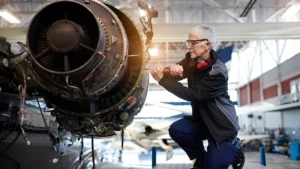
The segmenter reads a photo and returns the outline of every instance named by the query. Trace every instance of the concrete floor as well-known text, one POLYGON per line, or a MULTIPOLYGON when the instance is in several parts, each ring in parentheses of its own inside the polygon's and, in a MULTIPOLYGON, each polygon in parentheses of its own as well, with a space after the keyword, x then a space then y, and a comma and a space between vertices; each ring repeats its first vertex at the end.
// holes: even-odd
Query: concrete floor
MULTIPOLYGON (((30 147, 26 145, 22 137, 20 141, 14 144, 5 154, 19 161, 22 169, 46 169, 61 168, 59 163, 52 162, 53 159, 60 159, 59 154, 53 150, 49 141, 49 138, 39 133, 34 140, 31 135, 29 135, 32 140, 30 147), (43 158, 40 158, 42 154, 43 158)), ((122 157, 123 164, 117 163, 119 162, 111 159, 115 158, 108 156, 108 161, 104 163, 97 163, 97 169, 150 169, 152 162, 151 153, 142 155, 132 151, 133 150, 123 150, 122 157)), ((243 169, 300 169, 300 161, 292 161, 286 156, 275 154, 266 154, 266 167, 260 165, 260 153, 249 152, 245 154, 247 160, 243 169)), ((173 157, 169 160, 166 160, 166 153, 162 151, 157 151, 157 167, 154 169, 187 169, 192 166, 192 162, 188 158, 185 152, 180 149, 175 149, 173 157)), ((73 167, 74 158, 78 158, 79 149, 73 146, 69 154, 68 152, 60 162, 64 165, 63 169, 68 169, 73 167)), ((0 169, 13 169, 16 165, 6 158, 0 155, 0 169)), ((2 141, 0 144, 0 153, 9 142, 2 141)), ((97 143, 97 147, 100 147, 100 143, 97 143)))
MULTIPOLYGON (((287 156, 285 156, 278 154, 268 154, 267 152, 266 157, 266 167, 269 169, 300 169, 300 161, 294 161, 290 160, 287 156)), ((259 153, 245 153, 246 159, 248 163, 260 163, 260 157, 259 153)))
MULTIPOLYGON (((155 169, 189 169, 191 166, 191 164, 162 164, 158 165, 155 169)), ((264 169, 267 168, 258 164, 257 165, 253 164, 249 164, 245 166, 244 165, 243 169, 264 169)), ((232 167, 228 168, 231 169, 231 168, 232 167)))
MULTIPOLYGON (((245 153, 246 159, 245 165, 244 165, 243 169, 300 169, 300 161, 294 161, 290 160, 285 156, 280 155, 276 154, 266 154, 266 166, 262 166, 260 163, 260 154, 258 153, 253 153, 245 153)), ((193 165, 190 163, 186 163, 184 164, 158 164, 156 168, 154 169, 187 169, 193 165)), ((231 167, 228 168, 231 169, 231 167)))

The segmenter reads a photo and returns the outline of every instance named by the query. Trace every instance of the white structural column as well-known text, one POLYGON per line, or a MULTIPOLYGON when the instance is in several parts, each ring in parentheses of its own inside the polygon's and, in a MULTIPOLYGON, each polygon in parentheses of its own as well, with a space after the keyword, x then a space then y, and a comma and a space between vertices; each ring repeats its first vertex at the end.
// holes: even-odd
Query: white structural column
MULTIPOLYGON (((276 40, 276 50, 277 48, 276 52, 277 54, 277 58, 276 60, 274 56, 272 56, 276 63, 277 75, 278 79, 277 77, 277 92, 278 96, 281 96, 282 94, 281 79, 280 62, 280 58, 279 54, 280 56, 279 47, 278 40, 276 40)), ((283 52, 284 47, 282 50, 283 52)), ((286 41, 285 42, 286 44, 286 41)))
POLYGON ((170 66, 168 65, 170 61, 169 60, 169 43, 171 43, 167 41, 165 44, 165 52, 166 62, 166 66, 170 66))
POLYGON ((170 19, 170 1, 168 0, 164 0, 165 10, 165 23, 169 23, 170 19))
POLYGON ((255 23, 256 21, 256 10, 254 9, 252 9, 252 14, 251 12, 252 16, 252 22, 255 23))
MULTIPOLYGON (((165 23, 169 23, 170 21, 170 1, 168 0, 164 0, 165 10, 165 23)), ((165 57, 166 61, 165 59, 166 65, 164 66, 168 66, 169 60, 169 41, 166 41, 165 46, 165 57)))
MULTIPOLYGON (((239 63, 238 61, 239 69, 239 74, 238 72, 239 79, 241 82, 240 77, 242 77, 246 76, 245 81, 246 79, 246 84, 245 84, 247 87, 247 104, 250 104, 251 102, 250 84, 249 81, 250 83, 251 74, 251 70, 250 70, 252 66, 250 64, 246 59, 248 59, 246 55, 245 57, 240 50, 238 53, 238 57, 239 63), (241 68, 243 68, 243 72, 242 70, 241 68), (242 67, 240 66, 241 64, 242 66, 242 67)), ((245 45, 245 46, 249 46, 249 43, 245 45)), ((241 85, 240 83, 239 85, 241 85)))
MULTIPOLYGON (((237 52, 237 58, 238 62, 237 60, 238 70, 237 69, 238 73, 237 71, 238 79, 239 81, 240 77, 240 71, 241 73, 240 64, 240 53, 242 52, 238 51, 237 52)), ((237 96, 238 100, 237 98, 238 102, 238 106, 241 106, 241 96, 240 98, 241 94, 240 89, 239 87, 237 90, 237 94, 238 98, 237 96)), ((238 81, 238 86, 240 86, 239 82, 238 81)))
MULTIPOLYGON (((263 63, 264 63, 262 55, 262 46, 261 41, 258 41, 259 47, 259 49, 260 53, 259 51, 260 63, 260 67, 261 69, 260 74, 263 75, 263 63)), ((260 76, 260 97, 261 101, 264 101, 264 97, 263 88, 264 90, 263 86, 264 86, 263 80, 263 76, 260 76)))
POLYGON ((278 96, 281 96, 282 94, 281 79, 282 81, 281 74, 280 64, 281 62, 281 58, 283 54, 283 52, 285 48, 286 44, 286 40, 284 41, 284 45, 282 46, 281 51, 279 51, 280 47, 278 41, 279 40, 276 40, 277 56, 276 64, 278 72, 278 87, 277 85, 278 89, 277 87, 278 92, 278 96))
POLYGON ((251 99, 252 93, 250 84, 251 80, 251 75, 253 71, 254 66, 254 62, 256 57, 259 51, 260 54, 260 51, 259 50, 255 50, 255 53, 251 59, 251 62, 249 63, 250 65, 249 64, 248 75, 247 83, 248 87, 248 95, 249 97, 248 104, 251 104, 251 99))
POLYGON ((278 40, 275 41, 276 45, 276 56, 274 56, 272 52, 270 50, 267 44, 263 41, 264 44, 271 55, 272 58, 276 64, 277 76, 278 77, 277 80, 277 90, 278 96, 282 95, 282 91, 281 82, 282 78, 281 77, 281 71, 280 69, 281 57, 283 53, 284 48, 285 48, 286 41, 285 39, 284 44, 281 48, 279 45, 278 40))

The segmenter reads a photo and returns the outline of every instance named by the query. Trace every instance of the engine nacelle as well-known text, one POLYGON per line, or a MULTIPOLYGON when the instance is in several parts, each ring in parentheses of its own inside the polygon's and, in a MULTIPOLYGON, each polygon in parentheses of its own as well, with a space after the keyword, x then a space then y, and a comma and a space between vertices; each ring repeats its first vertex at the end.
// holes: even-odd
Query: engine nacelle
POLYGON ((60 128, 71 132, 76 135, 85 135, 108 136, 113 135, 115 130, 119 130, 131 124, 134 117, 141 109, 144 104, 148 88, 148 73, 145 69, 145 65, 147 61, 144 43, 139 30, 130 17, 109 3, 103 3, 92 0, 88 1, 80 0, 65 0, 63 1, 57 1, 47 5, 36 14, 29 26, 27 37, 27 45, 29 56, 24 67, 27 72, 26 79, 30 79, 31 83, 27 85, 28 91, 37 91, 38 95, 43 97, 48 108, 52 108, 51 112, 59 124, 60 128))

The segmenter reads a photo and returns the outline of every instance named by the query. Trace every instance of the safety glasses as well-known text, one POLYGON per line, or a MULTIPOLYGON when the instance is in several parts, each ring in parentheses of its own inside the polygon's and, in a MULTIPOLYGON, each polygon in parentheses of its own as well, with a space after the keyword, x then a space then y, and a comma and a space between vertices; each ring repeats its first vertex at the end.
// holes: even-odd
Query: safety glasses
POLYGON ((186 40, 186 46, 188 47, 192 47, 197 44, 204 41, 208 41, 208 39, 199 39, 197 40, 186 40))

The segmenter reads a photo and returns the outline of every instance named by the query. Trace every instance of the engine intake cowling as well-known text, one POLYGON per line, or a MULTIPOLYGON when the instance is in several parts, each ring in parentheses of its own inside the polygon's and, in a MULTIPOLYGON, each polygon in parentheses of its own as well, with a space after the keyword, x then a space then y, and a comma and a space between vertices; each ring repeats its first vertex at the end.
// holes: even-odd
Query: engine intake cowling
POLYGON ((144 43, 136 26, 132 20, 124 13, 109 3, 101 3, 97 1, 66 0, 54 2, 46 6, 37 13, 30 24, 27 36, 27 45, 29 50, 31 63, 29 67, 30 74, 39 87, 38 91, 44 98, 48 106, 54 107, 53 113, 61 126, 66 129, 78 134, 89 134, 93 131, 97 131, 98 135, 106 136, 109 129, 116 129, 122 126, 126 126, 130 124, 133 118, 140 110, 144 103, 148 87, 148 73, 144 68, 146 60, 144 53, 144 43))

